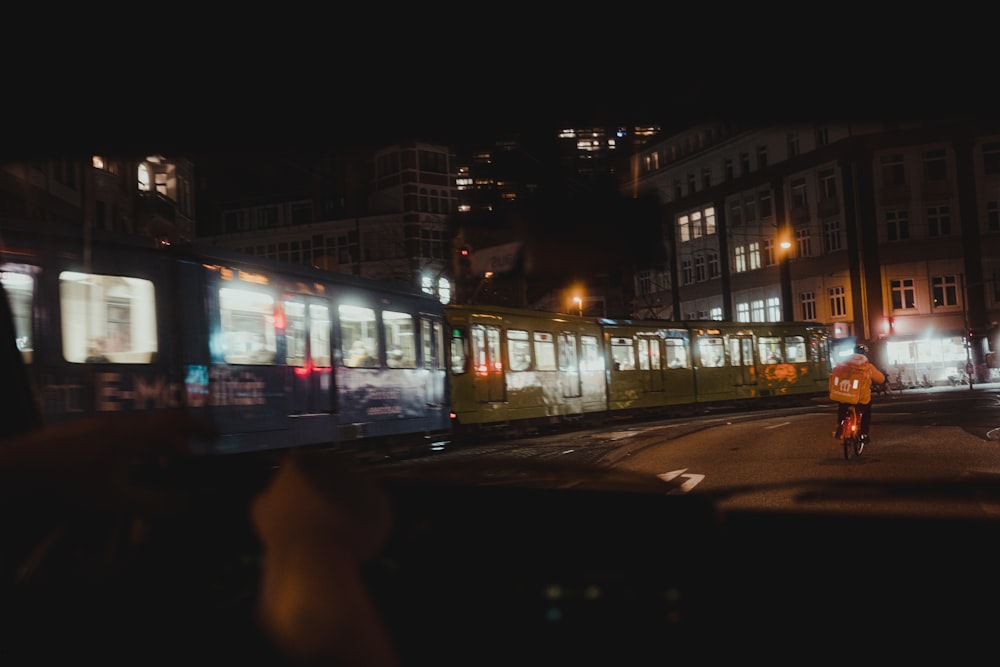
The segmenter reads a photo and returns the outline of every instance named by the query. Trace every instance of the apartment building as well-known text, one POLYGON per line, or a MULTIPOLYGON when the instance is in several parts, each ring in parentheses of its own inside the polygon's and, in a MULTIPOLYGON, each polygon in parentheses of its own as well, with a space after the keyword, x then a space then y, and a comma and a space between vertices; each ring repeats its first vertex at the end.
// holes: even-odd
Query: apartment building
POLYGON ((0 217, 28 220, 59 222, 83 228, 115 231, 149 237, 152 242, 163 244, 192 242, 196 235, 196 208, 194 190, 194 164, 183 157, 158 155, 132 156, 92 155, 86 158, 62 157, 0 162, 0 217))
MULTIPOLYGON (((651 142, 633 156, 629 176, 620 183, 623 194, 655 196, 661 205, 670 266, 646 268, 646 275, 660 275, 661 311, 677 319, 757 321, 802 320, 825 323, 834 334, 835 349, 848 350, 858 338, 871 343, 876 362, 902 383, 941 382, 971 367, 979 382, 996 376, 994 356, 1000 308, 1000 170, 1000 123, 938 122, 892 126, 869 124, 806 124, 762 127, 709 122, 651 142)), ((639 298, 653 290, 653 280, 640 284, 641 270, 635 287, 639 298)))

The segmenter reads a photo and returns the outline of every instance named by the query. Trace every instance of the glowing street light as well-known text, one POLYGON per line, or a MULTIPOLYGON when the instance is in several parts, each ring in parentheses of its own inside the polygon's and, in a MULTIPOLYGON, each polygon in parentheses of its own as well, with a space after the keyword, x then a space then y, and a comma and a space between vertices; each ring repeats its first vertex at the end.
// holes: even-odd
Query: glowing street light
POLYGON ((578 315, 582 317, 582 298, 579 296, 573 296, 573 303, 577 306, 578 310, 578 315))

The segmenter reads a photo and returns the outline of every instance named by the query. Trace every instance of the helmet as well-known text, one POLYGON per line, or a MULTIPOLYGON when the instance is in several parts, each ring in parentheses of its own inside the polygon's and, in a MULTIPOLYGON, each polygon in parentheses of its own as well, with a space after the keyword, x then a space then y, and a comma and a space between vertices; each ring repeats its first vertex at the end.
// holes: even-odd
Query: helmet
POLYGON ((854 352, 858 354, 862 354, 867 356, 869 353, 869 349, 867 345, 863 343, 859 343, 854 347, 854 352))

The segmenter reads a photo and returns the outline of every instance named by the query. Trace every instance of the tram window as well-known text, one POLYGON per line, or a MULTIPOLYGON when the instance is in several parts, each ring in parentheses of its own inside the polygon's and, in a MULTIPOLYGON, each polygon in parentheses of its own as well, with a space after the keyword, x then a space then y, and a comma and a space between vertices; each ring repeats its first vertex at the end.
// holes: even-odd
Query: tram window
POLYGON ((468 360, 469 356, 467 339, 463 330, 459 328, 453 328, 451 333, 450 344, 450 362, 451 372, 456 375, 466 374, 468 368, 468 360))
POLYGON ((640 370, 650 370, 649 355, 649 340, 644 338, 639 338, 637 342, 638 348, 638 362, 640 370))
POLYGON ((758 344, 760 359, 762 364, 773 364, 782 363, 781 346, 779 337, 760 337, 758 344))
POLYGON ((556 362, 554 338, 553 334, 548 332, 534 332, 534 348, 536 369, 542 371, 547 371, 556 370, 556 362))
POLYGON ((440 370, 445 369, 444 360, 444 327, 443 323, 435 321, 432 325, 434 344, 432 348, 433 352, 434 362, 433 367, 440 370))
POLYGON ((703 337, 698 340, 700 358, 702 367, 723 367, 725 364, 725 346, 723 338, 719 337, 703 337))
POLYGON ((529 332, 522 330, 516 330, 512 329, 507 331, 509 364, 510 371, 525 371, 530 369, 531 365, 530 347, 529 332))
POLYGON ((327 368, 331 366, 330 316, 329 307, 325 304, 310 303, 309 308, 309 315, 310 325, 309 334, 312 364, 318 368, 327 368))
POLYGON ((792 363, 805 362, 807 359, 805 340, 804 336, 786 336, 785 341, 786 361, 792 363))
POLYGON ((88 274, 65 271, 59 275, 60 305, 64 359, 73 363, 150 363, 154 360, 158 346, 154 285, 148 280, 124 276, 88 274))
POLYGON ((586 371, 603 370, 603 366, 597 337, 585 335, 581 337, 581 369, 586 371))
MULTIPOLYGON (((735 337, 729 339, 729 351, 731 364, 735 366, 742 365, 747 365, 747 360, 741 352, 741 344, 744 339, 735 337)), ((752 353, 751 355, 751 362, 752 360, 752 353)))
POLYGON ((576 336, 571 332, 562 332, 559 336, 559 367, 561 371, 566 371, 575 372, 579 370, 578 358, 576 346, 576 336))
POLYGON ((411 314, 392 311, 383 311, 383 324, 387 366, 394 368, 416 368, 416 344, 414 319, 411 314))
POLYGON ((429 369, 444 369, 442 352, 443 348, 443 328, 440 322, 433 321, 423 317, 421 321, 422 343, 423 367, 429 369))
POLYGON ((298 301, 286 301, 284 303, 286 322, 285 336, 286 340, 286 364, 290 366, 303 367, 305 363, 306 351, 306 330, 305 305, 298 301))
POLYGON ((4 266, 0 276, 14 320, 15 338, 16 347, 21 353, 23 360, 27 363, 31 363, 33 356, 33 331, 32 322, 34 280, 33 276, 26 271, 18 270, 10 266, 4 266))
POLYGON ((349 367, 374 367, 377 362, 379 351, 375 312, 370 308, 347 305, 340 305, 338 309, 339 314, 343 364, 349 367))
POLYGON ((478 375, 486 376, 492 374, 502 374, 503 367, 500 355, 501 348, 500 339, 500 331, 498 327, 477 324, 472 327, 471 334, 472 351, 475 370, 478 375))
POLYGON ((271 295, 263 291, 240 288, 220 288, 219 295, 223 358, 229 364, 240 364, 262 365, 274 363, 277 349, 274 321, 274 300, 271 295))
POLYGON ((649 339, 649 362, 651 370, 661 370, 661 351, 659 343, 660 339, 649 339))
POLYGON ((631 338, 612 338, 612 357, 615 370, 626 371, 635 369, 635 361, 634 350, 631 338))
POLYGON ((816 363, 829 361, 829 343, 827 339, 823 338, 819 338, 814 335, 809 339, 809 349, 810 361, 816 363))
POLYGON ((687 350, 683 340, 676 339, 665 339, 668 368, 672 369, 689 368, 687 350))

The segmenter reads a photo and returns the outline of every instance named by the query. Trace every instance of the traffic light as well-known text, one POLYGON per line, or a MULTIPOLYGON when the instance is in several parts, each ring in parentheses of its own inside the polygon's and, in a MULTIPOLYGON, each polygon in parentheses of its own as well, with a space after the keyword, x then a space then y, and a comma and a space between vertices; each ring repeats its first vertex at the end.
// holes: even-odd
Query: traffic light
POLYGON ((471 272, 471 267, 470 263, 471 259, 471 248, 467 245, 462 245, 456 251, 454 271, 456 277, 461 277, 468 276, 471 272))

